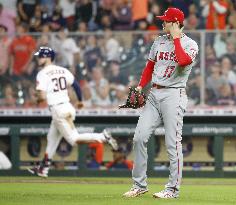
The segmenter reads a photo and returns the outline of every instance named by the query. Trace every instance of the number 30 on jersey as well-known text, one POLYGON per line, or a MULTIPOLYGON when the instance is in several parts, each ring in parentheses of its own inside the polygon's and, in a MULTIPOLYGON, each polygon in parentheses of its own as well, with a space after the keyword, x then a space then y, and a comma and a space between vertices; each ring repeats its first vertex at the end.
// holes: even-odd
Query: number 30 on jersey
POLYGON ((57 78, 53 78, 52 81, 54 83, 54 87, 53 91, 56 92, 63 90, 65 90, 67 87, 66 78, 64 77, 61 77, 57 78))

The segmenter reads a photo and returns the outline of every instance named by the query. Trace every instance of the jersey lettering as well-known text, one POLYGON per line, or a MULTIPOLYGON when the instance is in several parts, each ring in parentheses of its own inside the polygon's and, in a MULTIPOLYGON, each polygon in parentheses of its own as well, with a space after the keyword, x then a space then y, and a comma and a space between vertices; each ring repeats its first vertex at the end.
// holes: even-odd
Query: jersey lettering
POLYGON ((164 52, 160 52, 159 56, 159 60, 163 60, 163 58, 164 52))
POLYGON ((58 74, 63 74, 61 75, 65 74, 65 71, 63 70, 56 69, 51 71, 50 71, 46 73, 48 76, 52 76, 58 74))
MULTIPOLYGON (((164 86, 171 87, 185 87, 188 78, 192 68, 193 64, 188 65, 183 68, 178 65, 178 61, 175 52, 175 47, 173 41, 169 37, 169 35, 164 35, 156 38, 151 48, 149 55, 149 59, 155 59, 154 70, 152 74, 152 78, 151 82, 157 84, 164 86)), ((194 62, 198 51, 198 46, 195 41, 183 34, 181 38, 181 45, 184 51, 192 58, 192 62, 194 62)))
POLYGON ((190 51, 191 52, 190 56, 193 60, 195 58, 197 54, 197 50, 193 48, 191 48, 190 51))
POLYGON ((174 71, 175 70, 175 66, 168 66, 165 71, 164 75, 162 76, 165 77, 170 78, 171 75, 174 71))
POLYGON ((157 56, 157 60, 170 60, 176 62, 177 62, 177 60, 176 56, 174 52, 160 52, 158 58, 157 56))
POLYGON ((175 56, 174 52, 172 52, 171 51, 169 60, 173 61, 174 60, 174 56, 175 56))
POLYGON ((64 77, 60 77, 58 78, 53 78, 52 81, 54 83, 54 87, 53 91, 56 92, 57 92, 61 90, 65 90, 67 87, 66 78, 64 77))

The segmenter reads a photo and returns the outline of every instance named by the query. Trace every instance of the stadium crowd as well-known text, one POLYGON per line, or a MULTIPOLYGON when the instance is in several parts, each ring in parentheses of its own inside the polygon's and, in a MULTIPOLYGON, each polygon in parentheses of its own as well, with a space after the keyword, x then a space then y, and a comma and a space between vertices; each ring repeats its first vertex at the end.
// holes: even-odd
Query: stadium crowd
MULTIPOLYGON (((21 107, 29 108, 46 107, 45 103, 37 106, 35 92, 35 76, 39 69, 33 55, 40 46, 51 46, 56 52, 56 58, 55 63, 68 68, 75 74, 81 85, 85 107, 89 108, 103 107, 107 108, 114 107, 124 102, 126 98, 128 87, 137 85, 141 73, 146 61, 148 48, 152 43, 154 37, 162 31, 162 22, 158 21, 154 16, 161 15, 170 5, 179 8, 185 13, 185 28, 187 33, 199 43, 200 51, 196 64, 191 74, 187 89, 191 106, 198 105, 204 103, 208 105, 236 105, 236 97, 236 4, 236 0, 191 0, 187 1, 181 0, 60 0, 0 0, 0 7, 0 103, 0 107, 8 108, 21 107), (204 91, 206 99, 201 99, 203 81, 205 82, 204 91), (204 68, 202 68, 201 58, 204 58, 204 68)), ((71 91, 72 101, 76 99, 71 91)))

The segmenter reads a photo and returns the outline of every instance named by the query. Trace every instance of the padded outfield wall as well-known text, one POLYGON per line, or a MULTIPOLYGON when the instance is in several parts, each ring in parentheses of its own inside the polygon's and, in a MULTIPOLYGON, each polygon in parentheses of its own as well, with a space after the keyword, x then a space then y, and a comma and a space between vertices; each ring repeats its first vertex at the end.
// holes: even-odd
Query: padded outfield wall
MULTIPOLYGON (((219 177, 236 176, 236 164, 235 160, 236 154, 236 121, 234 109, 221 111, 219 110, 205 109, 197 110, 193 109, 188 111, 184 119, 183 138, 184 172, 184 176, 219 177)), ((47 110, 42 111, 18 110, 14 109, 6 116, 2 116, 0 122, 0 146, 5 148, 12 163, 12 169, 8 170, 1 170, 0 175, 27 175, 27 168, 37 163, 43 156, 46 144, 46 135, 49 128, 50 118, 47 110), (43 116, 39 114, 43 111, 43 116)), ((132 139, 140 111, 118 111, 112 110, 108 111, 100 110, 85 110, 77 112, 76 125, 79 132, 100 132, 106 127, 118 141, 120 146, 125 147, 127 159, 132 161, 133 157, 132 148, 132 139)), ((61 142, 54 158, 51 175, 56 176, 64 175, 83 176, 130 176, 131 172, 125 169, 116 169, 108 170, 105 164, 112 160, 112 152, 108 146, 104 146, 104 150, 103 161, 99 167, 89 167, 88 163, 91 158, 88 153, 91 151, 89 147, 85 145, 71 148, 65 141, 61 142)), ((148 174, 151 176, 168 176, 168 161, 164 141, 164 127, 159 127, 151 138, 148 145, 149 159, 148 174)))

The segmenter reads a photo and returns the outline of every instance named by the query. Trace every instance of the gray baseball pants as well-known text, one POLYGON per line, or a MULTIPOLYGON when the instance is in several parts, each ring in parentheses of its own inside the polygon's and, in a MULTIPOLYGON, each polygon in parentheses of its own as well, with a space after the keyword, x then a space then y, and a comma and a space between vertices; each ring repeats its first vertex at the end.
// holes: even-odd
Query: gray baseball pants
POLYGON ((134 160, 134 166, 132 172, 132 176, 134 183, 133 187, 136 188, 147 189, 147 177, 146 173, 147 169, 147 161, 148 157, 147 152, 147 143, 150 137, 157 127, 164 124, 165 134, 165 143, 169 160, 170 160, 170 165, 169 169, 170 173, 168 183, 166 184, 166 188, 174 188, 179 190, 181 182, 183 165, 182 142, 181 144, 182 136, 183 117, 187 104, 187 97, 186 92, 184 88, 164 88, 160 89, 152 88, 149 95, 145 106, 142 111, 138 121, 134 136, 133 142, 134 160))

